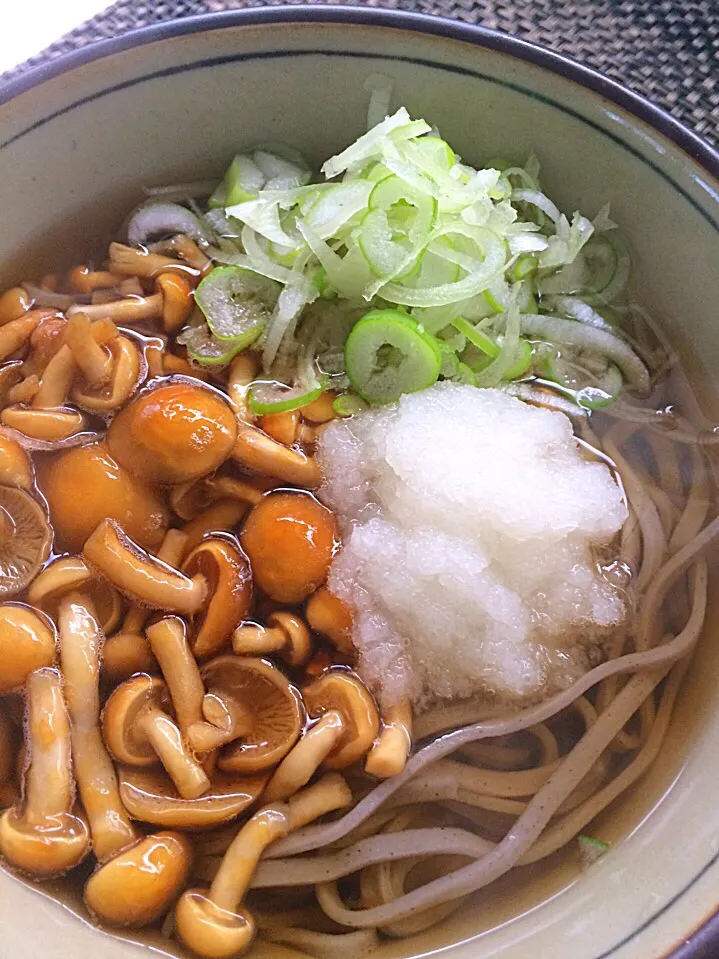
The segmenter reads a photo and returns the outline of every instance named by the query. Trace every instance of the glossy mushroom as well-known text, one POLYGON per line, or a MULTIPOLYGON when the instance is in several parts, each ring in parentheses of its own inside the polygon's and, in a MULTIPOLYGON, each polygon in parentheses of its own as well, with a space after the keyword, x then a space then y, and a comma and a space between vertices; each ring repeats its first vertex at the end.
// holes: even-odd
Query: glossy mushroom
POLYGON ((106 703, 102 718, 104 740, 110 752, 117 761, 134 766, 149 766, 160 761, 172 779, 182 798, 192 799, 202 795, 209 788, 210 781, 202 767, 185 747, 180 729, 166 711, 169 699, 166 684, 157 677, 140 674, 130 678, 115 689, 106 703))
POLYGON ((188 736, 195 748, 213 748, 212 744, 231 743, 218 759, 219 767, 225 771, 249 773, 268 768, 278 763, 298 741, 304 719, 304 711, 300 694, 279 669, 266 660, 230 655, 217 657, 202 668, 202 677, 207 694, 202 706, 208 728, 190 728, 188 736))
POLYGON ((187 539, 187 553, 191 552, 207 537, 220 532, 234 532, 238 527, 249 511, 248 504, 233 498, 223 498, 214 502, 186 524, 183 529, 187 539))
POLYGON ((193 614, 201 607, 207 593, 207 583, 200 573, 191 579, 143 550, 129 538, 117 523, 108 519, 101 522, 85 543, 82 553, 85 561, 133 601, 153 607, 184 614, 193 614))
POLYGON ((267 474, 289 483, 311 489, 316 488, 321 483, 321 473, 316 461, 299 449, 285 446, 253 426, 239 423, 236 443, 232 452, 233 458, 241 465, 249 470, 267 474))
POLYGON ((34 471, 29 455, 17 441, 7 436, 0 434, 0 485, 10 486, 27 490, 32 489, 34 478, 34 471))
POLYGON ((146 320, 159 319, 162 315, 162 293, 157 293, 147 297, 136 295, 131 296, 124 299, 112 300, 106 303, 68 307, 67 316, 71 316, 75 313, 82 312, 92 319, 110 318, 118 325, 132 324, 146 320))
POLYGON ((71 723, 72 755, 79 791, 89 822, 94 852, 100 864, 85 886, 85 901, 90 911, 110 925, 132 926, 149 924, 167 910, 185 883, 193 855, 188 842, 179 834, 161 834, 142 837, 135 830, 120 799, 116 773, 103 741, 100 727, 99 680, 101 633, 88 596, 74 592, 61 600, 59 618, 62 671, 67 705, 71 723))
POLYGON ((163 272, 156 278, 157 289, 163 293, 163 330, 169 334, 176 333, 187 321, 194 307, 194 299, 192 293, 192 286, 185 277, 171 272, 163 272))
POLYGON ((62 598, 59 607, 60 655, 65 694, 72 730, 72 754, 79 791, 89 821, 95 855, 102 861, 134 842, 137 836, 120 802, 115 771, 103 741, 100 724, 99 677, 102 634, 89 596, 81 592, 72 592, 62 598))
POLYGON ((68 408, 38 408, 19 405, 5 407, 0 413, 0 423, 29 439, 58 444, 84 431, 87 425, 86 418, 79 411, 68 408))
POLYGON ((4 360, 29 342, 31 335, 41 320, 36 311, 31 311, 0 326, 0 361, 4 360))
POLYGON ((0 695, 22 689, 27 678, 33 671, 53 664, 56 656, 56 638, 49 621, 39 613, 23 605, 9 603, 0 605, 0 695))
POLYGON ((412 744, 412 707, 407 701, 388 708, 382 715, 382 727, 379 735, 368 754, 364 770, 369 774, 382 779, 397 775, 404 769, 412 744))
POLYGON ((122 851, 110 861, 100 866, 89 879, 84 890, 85 903, 92 914, 108 925, 123 928, 140 928, 148 925, 168 911, 180 890, 186 885, 192 863, 193 853, 190 841, 180 833, 163 831, 144 838, 129 848, 122 851))
MULTIPOLYGON (((151 611, 145 606, 133 603, 128 610, 120 630, 106 640, 103 650, 103 678, 114 683, 120 682, 139 672, 154 673, 158 671, 158 665, 143 630, 151 611)), ((186 537, 180 530, 170 529, 166 534, 157 554, 157 558, 170 566, 175 567, 179 564, 185 549, 186 537)))
POLYGON ((175 916, 176 929, 183 942, 199 956, 214 959, 234 956, 244 951, 251 943, 255 934, 255 924, 251 915, 241 904, 260 858, 270 844, 327 813, 346 807, 352 800, 351 791, 340 775, 327 776, 286 803, 280 802, 269 805, 254 814, 238 833, 225 854, 217 873, 209 889, 192 889, 185 891, 178 901, 175 916))
POLYGON ((58 453, 40 470, 39 485, 47 501, 59 547, 73 553, 80 552, 85 542, 101 521, 107 518, 117 521, 131 538, 144 548, 153 549, 159 547, 167 530, 169 515, 163 499, 155 490, 139 481, 113 458, 104 443, 96 443, 58 453))
MULTIPOLYGON (((101 376, 102 368, 98 363, 97 375, 91 378, 86 374, 84 380, 76 384, 71 394, 73 402, 84 409, 101 415, 105 415, 121 408, 134 393, 146 372, 146 365, 143 361, 138 347, 128 336, 115 336, 104 349, 94 344, 105 356, 107 363, 105 376, 101 376)), ((90 333, 90 340, 94 342, 90 333)))
POLYGON ((359 760, 371 747, 379 731, 379 718, 374 700, 362 682, 352 673, 341 668, 329 670, 302 691, 308 714, 318 721, 306 730, 301 740, 279 765, 268 785, 265 794, 269 801, 289 796, 307 783, 318 767, 324 763, 327 768, 336 769, 346 768, 359 760))
POLYGON ((145 768, 122 766, 119 771, 120 781, 120 794, 125 807, 133 819, 165 828, 175 828, 185 830, 201 830, 215 827, 236 818, 258 799, 267 781, 269 773, 265 771, 247 775, 214 771, 209 789, 201 796, 193 799, 185 799, 180 796, 170 778, 159 767, 145 768))
POLYGON ((232 636, 233 651, 240 655, 265 655, 271 652, 280 655, 289 665, 298 666, 305 664, 311 656, 311 640, 309 631, 303 620, 295 614, 285 611, 278 611, 268 615, 265 627, 255 623, 244 623, 235 630, 232 636))
POLYGON ((61 675, 56 669, 45 668, 34 671, 28 678, 26 692, 26 734, 28 738, 30 762, 24 776, 23 799, 21 804, 5 812, 0 820, 0 852, 12 865, 35 878, 48 879, 62 875, 82 861, 90 848, 90 835, 87 823, 82 816, 74 812, 75 786, 72 776, 70 724, 63 696, 61 675))
POLYGON ((321 584, 326 578, 337 542, 337 532, 333 514, 309 493, 301 492, 278 491, 267 494, 252 510, 246 521, 240 537, 242 547, 249 558, 255 582, 270 598, 278 602, 292 604, 301 602, 321 584))
POLYGON ((351 611, 345 602, 340 599, 325 586, 321 586, 308 599, 306 605, 306 614, 308 623, 312 630, 329 639, 338 651, 345 656, 351 656, 354 652, 352 636, 353 620, 351 611))
POLYGON ((49 557, 52 539, 52 534, 46 516, 39 504, 24 490, 0 485, 0 599, 6 599, 24 590, 49 557))
POLYGON ((5 290, 0 296, 0 325, 4 325, 9 322, 21 317, 30 310, 33 302, 32 298, 21 285, 5 290))
POLYGON ((112 453, 122 465, 140 479, 146 482, 169 485, 184 482, 214 471, 229 455, 237 438, 235 418, 226 400, 219 394, 193 380, 178 378, 140 393, 127 404, 114 419, 108 432, 108 444, 112 453))
POLYGON ((84 561, 79 556, 66 556, 55 560, 44 568, 31 583, 27 593, 28 601, 56 620, 59 600, 69 592, 82 589, 87 590, 93 602, 103 632, 112 632, 118 625, 122 612, 122 601, 117 591, 106 582, 94 576, 84 561))
POLYGON ((167 617, 147 627, 146 635, 153 653, 157 660, 168 687, 180 728, 185 735, 192 725, 203 720, 202 706, 205 693, 205 688, 187 636, 187 631, 184 621, 176 617, 167 617))
POLYGON ((220 652, 229 642, 234 630, 248 613, 252 595, 252 578, 248 558, 229 541, 222 539, 207 539, 193 550, 182 565, 182 572, 191 579, 202 577, 207 585, 207 593, 202 606, 193 618, 194 639, 193 652, 198 659, 205 659, 220 652))

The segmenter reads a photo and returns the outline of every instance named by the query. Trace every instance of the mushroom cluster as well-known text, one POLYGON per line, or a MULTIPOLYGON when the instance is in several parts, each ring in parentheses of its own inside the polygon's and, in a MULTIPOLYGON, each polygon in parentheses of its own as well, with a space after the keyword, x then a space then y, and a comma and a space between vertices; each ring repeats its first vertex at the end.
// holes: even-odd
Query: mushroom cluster
POLYGON ((321 816, 348 806, 354 795, 342 773, 362 792, 371 780, 401 771, 411 746, 411 715, 404 709, 380 718, 373 696, 353 670, 352 613, 324 584, 339 542, 334 516, 313 494, 321 478, 312 453, 317 432, 334 414, 330 392, 303 409, 257 416, 249 408, 248 387, 258 372, 254 354, 242 351, 226 367, 196 368, 175 336, 194 308, 193 289, 211 266, 196 238, 168 230, 168 234, 148 246, 113 243, 101 269, 86 265, 10 289, 0 296, 0 811, 0 854, 10 868, 36 880, 78 877, 90 917, 109 927, 139 928, 164 921, 197 956, 230 957, 243 952, 255 935, 255 922, 244 900, 256 864, 269 844, 321 816), (207 890, 194 855, 219 826, 224 830, 224 858, 207 890))

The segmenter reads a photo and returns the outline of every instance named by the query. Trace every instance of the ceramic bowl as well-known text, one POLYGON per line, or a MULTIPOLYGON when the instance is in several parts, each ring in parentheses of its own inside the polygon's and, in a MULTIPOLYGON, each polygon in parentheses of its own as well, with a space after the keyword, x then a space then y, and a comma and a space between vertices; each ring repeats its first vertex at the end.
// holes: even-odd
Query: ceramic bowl
MULTIPOLYGON (((567 209, 595 213, 606 200, 634 252, 634 288, 680 349, 706 413, 719 416, 719 183, 719 156, 665 114, 625 90, 574 63, 517 40, 440 20, 390 12, 319 6, 244 11, 165 24, 93 47, 14 81, 0 93, 0 283, 4 285, 89 253, 107 237, 138 198, 140 186, 219 175, 232 154, 253 143, 280 139, 299 147, 312 161, 326 157, 361 133, 366 116, 368 74, 379 71, 395 80, 395 101, 439 126, 444 137, 471 163, 499 155, 522 161, 534 150, 543 164, 546 191, 567 209)), ((708 922, 719 900, 719 660, 709 641, 718 621, 715 602, 704 642, 687 681, 662 758, 634 791, 602 816, 601 834, 615 842, 611 852, 580 878, 560 862, 507 887, 499 883, 433 933, 386 945, 377 959, 419 956, 444 948, 452 959, 655 959, 669 955, 682 959, 719 956, 719 923, 708 922)), ((0 873, 0 958, 5 959, 70 959, 100 953, 107 959, 140 959, 144 947, 105 936, 53 900, 0 873)), ((299 956, 275 947, 265 956, 299 956)), ((158 936, 150 945, 164 949, 158 936)))

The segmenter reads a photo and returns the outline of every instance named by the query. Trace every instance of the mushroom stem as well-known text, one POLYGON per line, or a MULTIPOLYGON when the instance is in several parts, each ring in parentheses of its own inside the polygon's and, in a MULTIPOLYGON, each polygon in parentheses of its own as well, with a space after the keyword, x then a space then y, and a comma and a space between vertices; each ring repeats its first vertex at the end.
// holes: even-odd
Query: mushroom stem
POLYGON ((0 506, 0 548, 6 547, 12 540, 15 534, 16 527, 12 517, 8 511, 0 506))
POLYGON ((259 371, 259 364, 255 354, 245 351, 234 358, 230 366, 227 390, 230 403, 240 422, 251 423, 255 420, 254 414, 250 411, 248 401, 249 387, 259 371))
POLYGON ((154 624, 145 631, 153 652, 160 665, 161 670, 168 687, 180 728, 186 735, 192 724, 201 722, 203 717, 202 708, 205 690, 201 675, 187 638, 185 625, 183 621, 176 617, 168 617, 154 624))
POLYGON ((290 826, 289 807, 282 803, 266 807, 255 814, 241 829, 227 851, 208 892, 208 898, 218 907, 232 912, 236 911, 246 892, 258 862, 265 849, 273 842, 288 835, 290 826))
POLYGON ((288 803, 290 810, 290 830, 293 831, 301 828, 323 815, 347 807, 352 801, 352 792, 342 775, 335 772, 326 774, 316 783, 300 791, 289 798, 288 803))
POLYGON ((156 753, 183 799, 194 799, 204 794, 210 786, 210 781, 201 765, 188 753, 182 741, 182 736, 178 727, 167 714, 157 707, 148 707, 143 714, 139 723, 142 732, 156 753))
POLYGON ((412 744, 412 710, 408 702, 403 702, 388 709, 383 717, 383 728, 368 755, 364 769, 368 774, 381 778, 388 778, 399 774, 404 769, 412 744))
POLYGON ((191 579, 172 567, 149 555, 130 539, 113 520, 104 519, 84 544, 83 555, 87 562, 95 568, 122 592, 139 602, 155 607, 183 614, 190 614, 197 611, 205 598, 207 586, 203 576, 197 575, 191 579))
POLYGON ((18 318, 6 323, 0 327, 0 361, 4 360, 26 343, 39 323, 39 316, 30 312, 18 318))
POLYGON ((90 319, 98 319, 109 318, 120 325, 125 324, 160 318, 163 311, 163 298, 162 293, 157 293, 147 297, 134 296, 104 304, 73 306, 67 310, 67 316, 69 317, 79 312, 86 314, 90 319))
POLYGON ((232 644, 234 652, 240 655, 261 655, 282 650, 286 643, 286 635, 281 628, 272 628, 253 623, 245 623, 236 628, 232 637, 232 644))
POLYGON ((70 777, 71 759, 70 725, 62 693, 62 680, 58 671, 52 668, 42 668, 29 675, 26 686, 27 732, 31 744, 30 763, 24 777, 25 817, 31 825, 40 825, 50 818, 70 811, 74 800, 73 785, 70 777))
POLYGON ((71 593, 61 599, 59 607, 59 628, 62 671, 65 684, 65 694, 72 728, 72 754, 81 798, 89 820, 95 854, 100 862, 136 841, 137 835, 121 803, 115 769, 105 748, 100 728, 99 681, 101 634, 89 597, 80 593, 71 593))
POLYGON ((319 486, 321 479, 321 472, 317 463, 300 450, 284 446, 254 427, 240 422, 236 443, 231 456, 244 467, 273 476, 290 483, 309 489, 319 486))
POLYGON ((194 722, 188 729, 187 734, 192 747, 199 752, 205 752, 217 749, 221 746, 247 735, 253 729, 253 719, 251 711, 234 697, 222 697, 215 693, 207 693, 203 699, 202 712, 207 722, 194 722))
POLYGON ((48 363, 41 377, 39 388, 32 401, 32 406, 36 409, 51 409, 63 406, 68 397, 76 370, 76 366, 72 351, 67 345, 63 345, 48 363))
POLYGON ((112 360, 107 351, 97 343, 93 334, 91 319, 84 313, 77 313, 69 319, 66 331, 66 343, 76 363, 89 385, 94 388, 99 388, 109 381, 112 370, 112 360))
POLYGON ((345 725, 341 714, 334 710, 329 710, 311 727, 278 766, 266 788, 264 795, 268 802, 286 798, 294 793, 307 783, 317 769, 338 744, 345 731, 345 725))

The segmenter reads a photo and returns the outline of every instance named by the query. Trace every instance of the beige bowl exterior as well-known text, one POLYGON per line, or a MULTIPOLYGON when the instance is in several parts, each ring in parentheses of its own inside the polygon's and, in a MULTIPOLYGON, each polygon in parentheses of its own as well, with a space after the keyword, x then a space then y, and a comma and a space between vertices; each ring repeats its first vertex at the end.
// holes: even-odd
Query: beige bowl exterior
MULTIPOLYGON (((282 140, 299 148, 316 162, 362 133, 368 99, 363 85, 370 72, 381 72, 395 80, 394 102, 438 125, 446 139, 472 164, 502 156, 523 162, 532 149, 543 163, 546 189, 569 212, 578 207, 592 216, 607 200, 634 253, 636 290, 683 352, 704 411, 718 419, 719 313, 719 183, 670 139, 684 136, 668 123, 665 136, 608 87, 608 99, 584 85, 586 76, 517 42, 477 37, 471 44, 460 28, 387 14, 318 7, 312 12, 256 11, 160 29, 26 90, 0 107, 0 280, 2 286, 99 250, 139 196, 139 186, 219 175, 234 153, 255 143, 282 140)), ((445 946, 451 959, 660 959, 682 943, 719 904, 719 719, 719 662, 710 644, 718 622, 716 602, 707 634, 680 701, 662 762, 596 828, 619 843, 579 880, 561 861, 549 879, 536 880, 530 871, 518 884, 493 886, 437 932, 384 946, 381 959, 419 956, 445 946)), ((107 937, 51 899, 0 871, 0 959, 75 959, 100 952, 105 959, 132 959, 143 954, 140 946, 107 937)), ((300 956, 278 946, 256 951, 265 957, 300 956)), ((162 951, 168 945, 156 935, 151 944, 162 951)), ((718 161, 696 147, 705 164, 718 161)))

